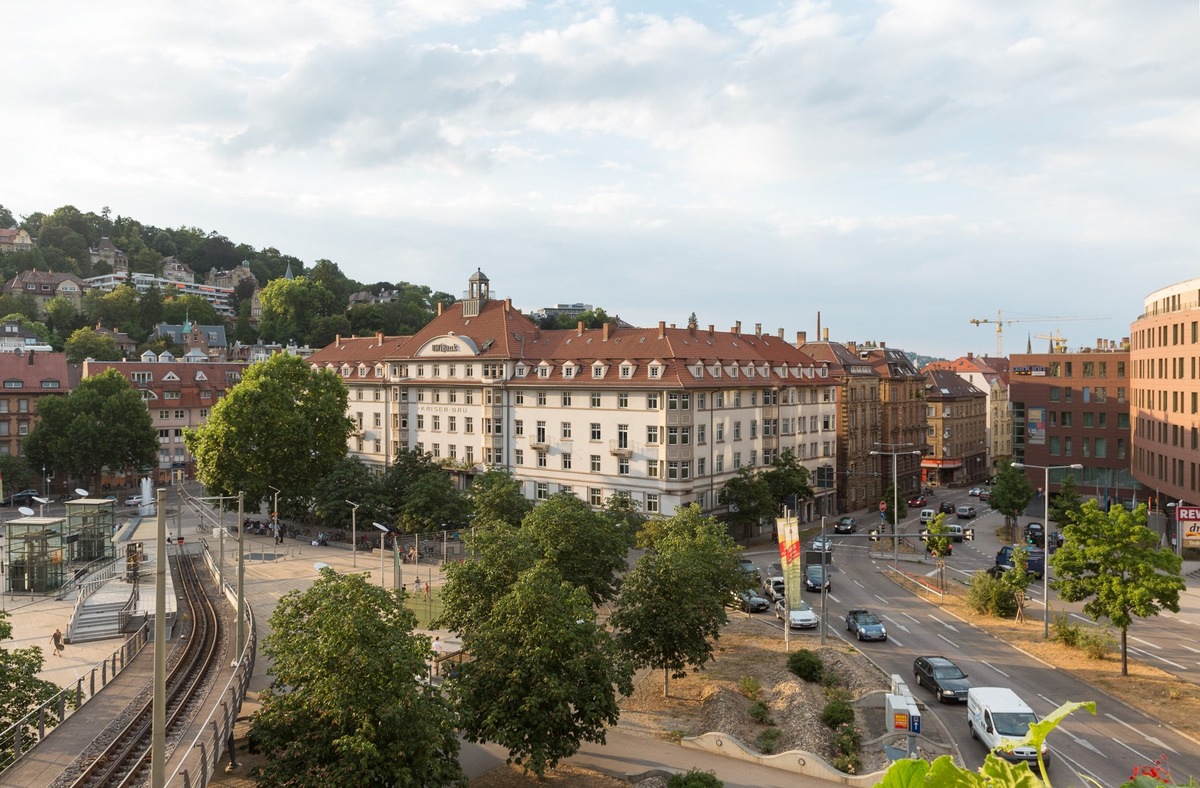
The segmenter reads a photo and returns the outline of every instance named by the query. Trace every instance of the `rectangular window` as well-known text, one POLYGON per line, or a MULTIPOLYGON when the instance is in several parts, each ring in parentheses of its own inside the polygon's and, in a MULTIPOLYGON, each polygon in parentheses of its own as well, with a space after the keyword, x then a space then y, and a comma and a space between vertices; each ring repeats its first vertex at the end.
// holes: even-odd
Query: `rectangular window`
POLYGON ((538 482, 536 485, 536 496, 537 500, 547 500, 549 495, 548 490, 548 483, 542 482, 538 482))
POLYGON ((447 416, 447 428, 449 432, 457 432, 457 420, 455 416, 447 416))
POLYGON ((654 445, 659 443, 659 425, 647 425, 647 436, 646 440, 647 444, 654 445))
POLYGON ((601 488, 595 488, 593 487, 588 489, 589 504, 594 507, 598 507, 602 505, 602 493, 601 488))
POLYGON ((536 461, 537 467, 543 468, 547 467, 547 452, 539 450, 536 454, 536 461))
POLYGON ((601 407, 601 394, 598 392, 592 392, 590 396, 590 403, 591 407, 596 408, 601 407))
POLYGON ((518 419, 514 421, 514 435, 519 437, 524 436, 524 429, 523 420, 518 419))
POLYGON ((716 454, 714 462, 714 473, 722 473, 724 470, 724 454, 716 454))
POLYGON ((628 393, 618 393, 618 408, 628 408, 628 393))
POLYGON ((706 458, 702 457, 698 457, 696 463, 697 461, 697 476, 704 476, 706 473, 706 458))
POLYGON ((600 423, 590 423, 590 440, 595 441, 601 440, 601 427, 600 423))
POLYGON ((590 455, 590 468, 592 472, 599 473, 601 470, 601 455, 590 455))
POLYGON ((1094 457, 1099 458, 1106 458, 1107 447, 1106 442, 1106 438, 1100 437, 1096 437, 1093 442, 1094 457))
POLYGON ((474 432, 473 427, 473 417, 464 417, 464 432, 468 434, 472 434, 474 432))
POLYGON ((514 449, 514 465, 524 465, 523 459, 524 460, 523 449, 514 449))
POLYGON ((659 478, 659 461, 655 459, 651 459, 647 461, 647 474, 648 478, 659 478))
POLYGON ((733 466, 735 470, 742 468, 741 456, 741 452, 734 452, 733 457, 733 466))
POLYGON ((440 431, 440 416, 436 415, 431 415, 431 429, 434 431, 440 431))
POLYGON ((733 424, 733 440, 737 441, 741 439, 741 422, 736 420, 733 424))
POLYGON ((646 501, 646 509, 647 513, 659 513, 659 494, 647 494, 646 501))
POLYGON ((1050 455, 1055 456, 1061 456, 1061 436, 1049 436, 1048 442, 1050 455))
POLYGON ((1061 401, 1061 388, 1053 386, 1049 388, 1049 402, 1057 402, 1061 401))
POLYGON ((514 394, 514 405, 524 405, 524 393, 519 391, 514 394))
POLYGON ((724 441, 724 423, 718 422, 715 426, 715 441, 719 443, 724 441))
POLYGON ((562 457, 562 462, 561 466, 563 470, 570 470, 572 466, 572 462, 571 453, 564 453, 560 456, 562 457))
POLYGON ((571 439, 572 435, 572 426, 570 422, 561 422, 561 434, 562 438, 567 440, 571 439))
POLYGON ((561 402, 563 408, 571 406, 571 392, 563 392, 561 395, 561 402))
POLYGON ((652 392, 647 394, 647 403, 646 405, 647 409, 654 410, 659 409, 660 405, 659 404, 660 401, 658 392, 652 392))
POLYGON ((536 401, 538 406, 545 406, 547 402, 546 392, 542 391, 538 391, 536 397, 536 401))
POLYGON ((697 441, 698 444, 703 445, 706 443, 706 425, 702 424, 696 425, 697 441))
POLYGON ((537 443, 542 444, 547 443, 546 422, 544 421, 537 421, 535 431, 536 429, 535 439, 537 443))
POLYGON ((629 475, 629 470, 630 466, 629 459, 625 457, 620 457, 618 460, 618 475, 629 475))

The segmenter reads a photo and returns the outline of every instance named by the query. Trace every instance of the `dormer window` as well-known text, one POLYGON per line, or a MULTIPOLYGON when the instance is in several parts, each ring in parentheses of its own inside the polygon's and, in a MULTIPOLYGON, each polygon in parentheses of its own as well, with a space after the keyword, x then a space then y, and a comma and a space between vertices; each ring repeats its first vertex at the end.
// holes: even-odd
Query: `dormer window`
POLYGON ((662 370, 662 365, 654 364, 649 366, 649 377, 652 379, 656 379, 660 378, 662 370))
POLYGON ((605 373, 605 369, 604 365, 600 364, 595 364, 592 368, 592 375, 593 379, 602 379, 605 373))
POLYGON ((624 364, 620 366, 620 378, 625 379, 632 377, 633 369, 632 365, 624 365, 624 364))
POLYGON ((550 374, 550 369, 548 365, 539 365, 537 372, 539 378, 549 378, 550 374))

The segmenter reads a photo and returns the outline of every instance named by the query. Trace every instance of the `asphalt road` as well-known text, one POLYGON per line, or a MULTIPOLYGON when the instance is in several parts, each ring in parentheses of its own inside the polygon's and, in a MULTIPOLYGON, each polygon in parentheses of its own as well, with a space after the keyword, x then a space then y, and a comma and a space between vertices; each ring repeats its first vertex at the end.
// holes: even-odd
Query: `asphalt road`
MULTIPOLYGON (((1064 774, 1063 769, 1108 785, 1126 781, 1134 765, 1150 764, 1165 753, 1176 775, 1200 774, 1200 745, 1068 675, 1049 666, 901 589, 880 574, 892 554, 890 542, 884 542, 886 555, 872 557, 865 518, 860 516, 857 536, 834 536, 834 567, 826 617, 829 636, 845 637, 843 618, 849 607, 867 607, 878 613, 888 626, 889 641, 856 644, 888 674, 901 674, 919 702, 928 704, 923 713, 935 716, 945 725, 970 769, 981 765, 986 753, 981 743, 972 740, 967 728, 965 704, 938 704, 929 691, 915 686, 911 665, 917 655, 943 655, 955 661, 969 674, 974 686, 1009 686, 1041 716, 1067 701, 1097 701, 1096 717, 1080 710, 1067 719, 1050 735, 1052 773, 1064 774)), ((931 501, 974 502, 982 514, 973 522, 977 540, 954 545, 954 556, 946 561, 948 581, 957 572, 962 578, 991 565, 1000 546, 993 533, 1004 519, 962 491, 946 492, 931 501)), ((1140 624, 1147 652, 1166 654, 1169 648, 1191 651, 1186 639, 1191 627, 1168 638, 1165 631, 1181 629, 1168 619, 1140 624)), ((1030 614, 1041 620, 1041 584, 1031 594, 1030 614)), ((770 550, 751 554, 762 571, 777 556, 770 550)), ((920 529, 915 515, 901 525, 901 533, 915 533, 920 529)), ((934 564, 906 563, 906 570, 934 572, 934 564)), ((809 594, 806 599, 819 611, 821 599, 809 594)), ((1199 668, 1200 649, 1191 655, 1199 668)), ((816 639, 817 635, 805 632, 797 637, 816 639)))

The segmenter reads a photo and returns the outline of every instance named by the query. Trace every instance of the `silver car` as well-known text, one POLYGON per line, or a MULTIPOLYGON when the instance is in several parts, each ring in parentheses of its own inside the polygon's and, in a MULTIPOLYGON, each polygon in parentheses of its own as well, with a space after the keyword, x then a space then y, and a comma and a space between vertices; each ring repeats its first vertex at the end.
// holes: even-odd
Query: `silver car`
POLYGON ((776 619, 784 620, 786 616, 790 629, 810 629, 819 626, 819 619, 808 603, 803 601, 797 602, 797 607, 788 612, 785 600, 779 600, 775 606, 776 619))

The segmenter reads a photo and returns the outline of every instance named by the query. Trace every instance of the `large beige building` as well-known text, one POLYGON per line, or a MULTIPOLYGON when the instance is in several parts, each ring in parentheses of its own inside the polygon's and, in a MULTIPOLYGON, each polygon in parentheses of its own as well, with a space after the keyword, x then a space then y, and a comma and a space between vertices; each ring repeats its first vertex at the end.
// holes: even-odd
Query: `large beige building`
MULTIPOLYGON (((678 507, 697 502, 706 513, 721 510, 719 491, 741 468, 771 464, 783 451, 790 451, 815 475, 834 471, 837 455, 837 388, 826 365, 778 335, 698 327, 661 324, 652 329, 612 326, 544 331, 506 301, 491 300, 489 279, 478 271, 469 280, 467 298, 447 308, 414 336, 339 340, 309 357, 312 366, 336 371, 350 388, 349 412, 359 426, 349 443, 350 453, 381 470, 404 448, 425 451, 464 480, 489 468, 509 468, 531 500, 568 490, 597 508, 614 492, 627 492, 649 513, 671 514, 678 507)), ((832 489, 801 512, 806 518, 833 513, 832 489)))
POLYGON ((1132 471, 1135 478, 1155 494, 1157 510, 1163 501, 1194 504, 1200 502, 1200 277, 1158 289, 1145 297, 1143 313, 1132 323, 1129 345, 1129 379, 1132 428, 1132 471))

